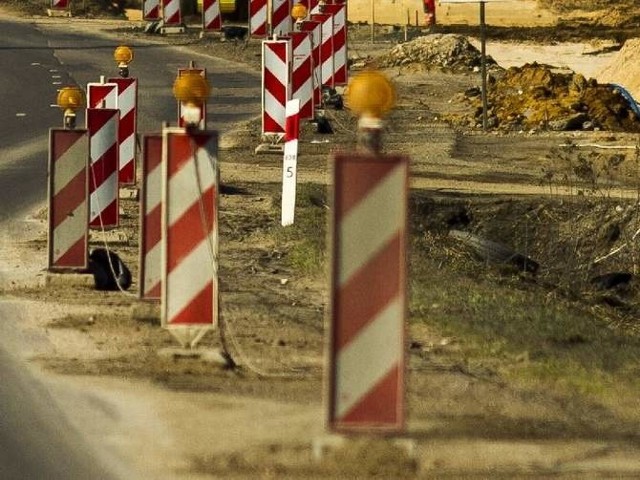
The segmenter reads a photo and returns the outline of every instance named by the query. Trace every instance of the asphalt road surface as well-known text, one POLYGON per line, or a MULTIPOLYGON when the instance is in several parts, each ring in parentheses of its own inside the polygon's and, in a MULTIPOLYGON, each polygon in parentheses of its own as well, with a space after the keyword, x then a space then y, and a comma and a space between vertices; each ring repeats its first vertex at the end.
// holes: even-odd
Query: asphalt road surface
POLYGON ((86 444, 77 431, 72 428, 48 392, 38 381, 26 374, 21 365, 8 355, 4 350, 0 349, 0 400, 0 478, 7 480, 37 480, 114 479, 118 478, 107 469, 86 444))
MULTIPOLYGON (((55 105, 58 88, 76 84, 85 90, 87 82, 98 82, 103 75, 106 79, 117 76, 118 72, 113 57, 114 48, 124 42, 134 49, 134 60, 130 67, 131 76, 138 78, 139 88, 138 113, 138 134, 160 132, 163 121, 175 124, 177 115, 176 101, 172 95, 171 89, 179 68, 186 68, 192 60, 198 68, 206 68, 209 80, 218 96, 210 100, 207 127, 223 131, 235 122, 259 114, 260 78, 242 67, 222 60, 192 53, 181 47, 150 41, 118 40, 117 34, 107 37, 89 34, 90 23, 79 19, 65 24, 44 22, 35 25, 23 22, 15 23, 0 19, 3 34, 0 38, 0 63, 3 69, 0 79, 0 151, 0 222, 46 199, 47 186, 48 132, 51 127, 62 127, 62 113, 55 105)), ((79 111, 77 125, 84 126, 84 113, 79 111)))
MULTIPOLYGON (((116 38, 93 35, 87 31, 87 25, 80 29, 70 27, 60 28, 59 24, 16 22, 0 19, 0 64, 3 70, 0 79, 0 228, 7 221, 19 218, 31 208, 46 201, 47 193, 48 133, 50 128, 62 126, 62 112, 54 106, 58 88, 69 85, 79 85, 84 89, 87 82, 97 82, 102 75, 108 77, 118 75, 112 52, 121 42, 116 38)), ((26 480, 37 479, 60 480, 121 478, 103 465, 100 455, 85 443, 78 432, 72 429, 49 392, 22 364, 11 357, 0 338, 0 478, 4 480, 26 480)), ((126 42, 134 48, 135 58, 130 74, 139 80, 138 133, 160 132, 163 122, 176 123, 176 101, 170 93, 178 68, 186 68, 193 59, 197 66, 206 68, 216 87, 231 92, 230 98, 218 97, 216 112, 208 117, 208 128, 226 129, 232 123, 257 114, 260 83, 259 77, 245 72, 241 67, 206 57, 194 56, 177 47, 143 42, 126 42)), ((0 320, 15 319, 0 302, 0 320)), ((78 126, 84 126, 84 115, 79 111, 78 126)))

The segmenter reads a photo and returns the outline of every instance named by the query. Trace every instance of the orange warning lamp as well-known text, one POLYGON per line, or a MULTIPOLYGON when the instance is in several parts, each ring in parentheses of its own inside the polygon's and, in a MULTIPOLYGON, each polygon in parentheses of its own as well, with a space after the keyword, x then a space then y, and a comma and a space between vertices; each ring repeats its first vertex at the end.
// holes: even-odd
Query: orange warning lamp
POLYGON ((183 103, 182 115, 184 120, 187 125, 193 127, 199 123, 202 115, 201 107, 206 101, 210 93, 210 87, 206 79, 201 75, 199 71, 187 70, 177 77, 173 86, 173 93, 176 99, 183 103))
POLYGON ((176 79, 173 86, 173 93, 176 99, 184 103, 197 105, 206 101, 210 93, 210 87, 206 79, 197 71, 186 71, 179 75, 176 79))
POLYGON ((297 22, 302 20, 307 17, 308 11, 306 6, 300 3, 295 3, 297 4, 294 4, 291 10, 291 17, 295 19, 296 21, 297 22))
POLYGON ((379 154, 382 149, 382 117, 394 107, 396 99, 395 88, 389 79, 382 72, 370 70, 362 72, 350 80, 345 93, 347 106, 359 117, 358 124, 358 142, 361 147, 374 154, 379 154))
POLYGON ((352 78, 347 87, 346 94, 346 102, 348 106, 361 120, 370 119, 375 119, 379 120, 395 106, 396 96, 395 89, 392 83, 385 75, 378 71, 371 70, 363 72, 352 78))
POLYGON ((70 87, 64 87, 58 91, 57 101, 57 105, 63 109, 71 109, 75 110, 84 106, 84 95, 81 89, 75 86, 70 87))
POLYGON ((65 128, 74 128, 76 115, 75 110, 84 107, 84 94, 81 89, 75 86, 70 87, 63 87, 58 93, 56 102, 59 107, 64 110, 64 124, 65 128))
POLYGON ((133 51, 129 47, 121 45, 116 48, 114 52, 114 59, 118 66, 120 75, 125 78, 128 77, 128 66, 133 60, 133 51))
POLYGON ((125 64, 127 65, 133 61, 133 51, 127 46, 122 46, 117 47, 114 52, 114 60, 119 64, 125 64))

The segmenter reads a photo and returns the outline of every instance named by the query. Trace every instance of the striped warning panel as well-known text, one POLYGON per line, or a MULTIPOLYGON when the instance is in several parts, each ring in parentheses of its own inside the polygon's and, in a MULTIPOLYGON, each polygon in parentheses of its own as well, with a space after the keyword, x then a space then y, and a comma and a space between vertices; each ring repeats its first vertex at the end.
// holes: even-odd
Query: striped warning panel
POLYGON ((320 61, 321 41, 321 29, 322 25, 320 22, 312 21, 302 21, 300 27, 302 32, 310 32, 312 44, 313 84, 313 99, 314 107, 321 104, 321 89, 322 85, 321 81, 322 65, 320 61))
POLYGON ((51 0, 51 4, 50 4, 52 9, 68 9, 69 7, 70 0, 51 0))
POLYGON ((312 14, 321 13, 320 8, 320 0, 306 0, 306 5, 308 9, 309 14, 312 14))
POLYGON ((161 18, 160 5, 160 0, 143 0, 143 19, 149 21, 159 20, 161 18))
POLYGON ((291 10, 292 4, 291 0, 271 0, 271 5, 272 9, 271 14, 271 30, 272 35, 284 36, 289 34, 292 30, 292 23, 291 10))
POLYGON ((335 86, 344 85, 348 82, 347 67, 347 8, 346 4, 333 3, 324 7, 324 12, 333 16, 333 56, 334 60, 333 71, 333 78, 329 83, 335 86))
POLYGON ((249 29, 251 37, 257 37, 262 38, 266 37, 268 33, 267 12, 267 0, 249 0, 249 29))
POLYGON ((89 185, 90 191, 90 226, 95 228, 114 227, 118 226, 119 221, 118 206, 118 158, 119 154, 118 141, 119 110, 111 109, 93 109, 87 109, 87 125, 89 133, 90 173, 89 185))
POLYGON ((89 218, 88 191, 89 144, 86 130, 73 130, 51 129, 49 139, 49 193, 48 270, 77 269, 86 269, 88 265, 88 222, 89 218))
POLYGON ((222 28, 222 20, 219 0, 203 0, 202 12, 203 22, 203 31, 220 31, 222 28))
POLYGON ((120 112, 119 127, 119 183, 123 185, 131 185, 136 183, 136 145, 137 123, 137 109, 138 83, 136 78, 110 78, 108 82, 117 84, 117 92, 118 96, 117 103, 120 112))
POLYGON ((333 79, 334 66, 333 49, 333 17, 332 15, 322 13, 322 14, 312 14, 310 20, 320 22, 321 26, 321 39, 320 54, 321 76, 321 85, 334 87, 332 83, 333 79))
POLYGON ((181 9, 181 5, 180 0, 163 0, 163 21, 165 26, 177 26, 182 24, 181 9))
POLYGON ((140 212, 140 271, 139 275, 140 291, 140 298, 150 300, 160 300, 161 294, 162 211, 162 135, 147 135, 143 136, 141 205, 140 212))
POLYGON ((336 156, 334 163, 333 233, 331 269, 331 304, 329 402, 328 423, 333 430, 380 430, 397 431, 404 428, 404 330, 406 303, 406 246, 408 159, 401 157, 389 157, 346 154, 336 156))
POLYGON ((286 103, 289 98, 289 40, 268 40, 262 42, 263 67, 262 72, 263 87, 262 98, 262 134, 283 134, 285 130, 286 109, 286 103))
POLYGON ((87 83, 87 109, 92 108, 99 108, 118 109, 118 86, 114 83, 87 83))
POLYGON ((184 344, 193 344, 202 333, 217 324, 218 298, 217 258, 218 246, 217 207, 218 192, 217 132, 200 131, 187 134, 184 129, 168 128, 163 131, 163 189, 164 215, 163 230, 162 323, 184 344))
POLYGON ((311 34, 307 32, 291 32, 290 34, 292 51, 291 98, 300 99, 300 109, 299 116, 303 119, 313 118, 314 114, 313 89, 313 71, 311 34))

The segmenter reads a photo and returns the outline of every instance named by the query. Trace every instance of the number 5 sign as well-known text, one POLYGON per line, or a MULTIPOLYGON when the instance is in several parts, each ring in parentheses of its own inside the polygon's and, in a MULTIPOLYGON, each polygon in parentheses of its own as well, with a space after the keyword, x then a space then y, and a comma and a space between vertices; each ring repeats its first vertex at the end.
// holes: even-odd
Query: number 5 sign
POLYGON ((296 196, 296 186, 299 125, 299 119, 300 99, 294 99, 287 102, 286 109, 285 139, 283 165, 281 225, 284 226, 292 225, 294 222, 294 216, 296 196))

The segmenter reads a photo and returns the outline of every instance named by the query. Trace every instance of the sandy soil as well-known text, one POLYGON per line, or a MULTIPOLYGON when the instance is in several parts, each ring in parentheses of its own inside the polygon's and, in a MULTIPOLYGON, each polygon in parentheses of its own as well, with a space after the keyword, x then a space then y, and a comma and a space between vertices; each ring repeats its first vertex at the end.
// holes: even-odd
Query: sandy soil
MULTIPOLYGON (((375 23, 391 25, 402 25, 406 23, 414 24, 417 17, 419 25, 424 25, 423 1, 417 0, 379 0, 373 3, 365 0, 349 2, 349 20, 353 22, 366 22, 371 23, 372 15, 375 23)), ((539 8, 535 0, 509 0, 500 2, 496 2, 486 7, 486 22, 491 25, 512 26, 550 26, 556 23, 557 18, 553 13, 539 8)), ((443 25, 459 24, 477 25, 479 21, 479 8, 477 3, 465 4, 450 4, 437 2, 436 11, 437 22, 443 25)))
MULTIPOLYGON (((625 441, 625 424, 607 424, 609 436, 602 438, 584 425, 602 420, 596 406, 565 405, 562 400, 516 389, 485 373, 446 363, 446 352, 457 349, 455 339, 445 338, 423 325, 413 325, 408 336, 417 349, 410 353, 408 396, 409 421, 404 443, 397 446, 392 440, 367 438, 350 441, 338 456, 313 457, 313 445, 336 440, 324 432, 322 398, 323 328, 326 293, 322 272, 299 276, 282 261, 285 246, 261 234, 274 226, 273 212, 279 193, 280 157, 253 155, 258 125, 254 120, 225 135, 220 177, 228 188, 221 198, 222 314, 231 330, 227 331, 233 357, 243 368, 232 372, 204 359, 171 356, 175 340, 158 326, 158 306, 140 304, 133 291, 125 293, 96 292, 88 275, 54 275, 43 272, 46 261, 46 211, 41 206, 29 219, 4 227, 0 247, 3 322, 0 326, 4 344, 28 363, 49 385, 75 425, 117 463, 138 472, 137 478, 197 479, 214 478, 366 478, 376 472, 383 478, 463 478, 467 477, 508 478, 602 478, 640 475, 640 457, 635 443, 625 441)), ((398 109, 389 117, 385 148, 406 153, 413 158, 414 187, 442 193, 453 192, 524 193, 543 194, 549 187, 539 185, 540 158, 566 140, 614 145, 632 145, 635 136, 597 132, 484 135, 476 131, 462 134, 438 118, 460 107, 451 100, 455 94, 477 84, 476 73, 419 72, 395 69, 389 71, 399 89, 398 109)), ((326 158, 331 151, 355 145, 355 122, 347 112, 327 111, 337 131, 329 140, 304 126, 299 183, 327 184, 326 158)), ((137 204, 126 200, 122 231, 128 240, 112 244, 137 274, 137 204)), ((519 18, 509 14, 509 22, 551 21, 548 11, 532 15, 529 2, 511 2, 523 5, 519 18)), ((583 63, 580 44, 562 49, 562 61, 570 67, 583 63)), ((517 50, 518 60, 535 61, 549 53, 539 46, 517 50)), ((220 331, 212 333, 201 342, 204 353, 221 347, 220 331)), ((513 54, 513 47, 492 44, 490 53, 502 61, 513 54)), ((362 42, 352 46, 361 56, 382 48, 362 42)), ((219 44, 192 47, 215 55, 227 47, 219 44)), ((451 6, 450 21, 460 21, 453 10, 473 7, 451 6)), ((508 18, 496 10, 495 22, 508 18)), ((318 201, 313 190, 304 198, 318 201)), ((121 25, 101 23, 107 30, 121 25)))

